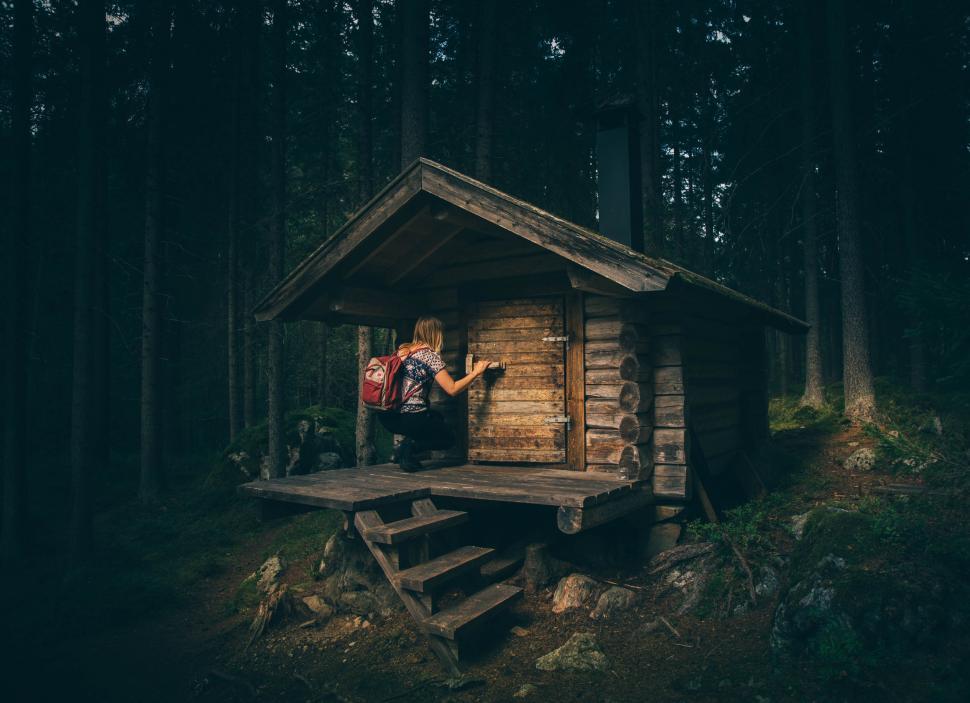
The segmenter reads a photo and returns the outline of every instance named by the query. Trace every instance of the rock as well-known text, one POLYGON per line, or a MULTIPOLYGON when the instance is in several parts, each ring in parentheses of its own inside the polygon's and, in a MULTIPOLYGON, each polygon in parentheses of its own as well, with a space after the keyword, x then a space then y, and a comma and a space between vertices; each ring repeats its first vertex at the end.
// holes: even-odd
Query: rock
POLYGON ((867 447, 863 447, 858 449, 848 456, 843 462, 844 467, 851 472, 870 471, 875 467, 876 461, 876 455, 874 449, 867 447))
POLYGON ((553 613, 560 613, 572 608, 576 608, 584 605, 591 600, 597 584, 593 579, 583 574, 575 573, 560 579, 553 597, 552 608, 553 613))
POLYGON ((333 608, 327 604, 317 595, 312 595, 301 598, 306 607, 320 619, 326 619, 332 616, 333 612, 333 608))
POLYGON ((608 589, 601 594, 593 611, 591 612, 590 617, 594 619, 606 618, 617 612, 629 609, 632 605, 635 599, 635 595, 633 591, 625 588, 615 586, 608 589))
POLYGON ((803 538, 791 556, 789 581, 791 585, 781 598, 773 618, 770 640, 771 649, 783 658, 816 659, 829 668, 851 670, 863 655, 887 664, 907 661, 926 648, 947 640, 950 623, 947 614, 952 595, 949 591, 949 577, 931 562, 924 562, 918 571, 893 565, 896 557, 892 546, 885 544, 881 529, 870 515, 852 511, 820 509, 812 512, 803 538), (872 569, 873 560, 885 565, 872 569))
POLYGON ((791 520, 791 529, 792 533, 797 540, 802 539, 808 519, 812 511, 807 511, 807 512, 794 516, 791 520))
POLYGON ((653 525, 650 530, 645 549, 645 557, 651 558, 676 546, 682 532, 682 526, 677 523, 662 523, 664 524, 653 525))
POLYGON ((339 453, 334 452, 323 452, 318 455, 316 470, 319 471, 329 470, 341 468, 343 464, 343 461, 339 453))
POLYGON ((606 657, 600 649, 594 635, 588 632, 579 632, 574 634, 559 648, 539 658, 536 663, 536 668, 545 671, 605 671, 608 664, 606 657))
POLYGON ((658 618, 657 619, 646 622, 642 628, 645 633, 652 633, 658 631, 660 627, 661 623, 658 618))
POLYGON ((768 566, 764 566, 756 571, 755 588, 756 595, 762 598, 770 598, 778 591, 780 584, 779 576, 775 570, 768 566))
POLYGON ((538 687, 533 684, 523 684, 513 695, 514 698, 525 698, 538 692, 538 687))
POLYGON ((338 602, 342 609, 356 615, 365 616, 383 610, 383 605, 370 591, 346 591, 338 596, 338 602))
POLYGON ((511 633, 519 637, 525 637, 531 634, 529 630, 520 626, 515 626, 511 628, 511 633))
POLYGON ((258 589, 263 593, 268 593, 276 588, 279 583, 279 580, 286 567, 285 560, 279 555, 273 555, 264 562, 255 573, 258 589))

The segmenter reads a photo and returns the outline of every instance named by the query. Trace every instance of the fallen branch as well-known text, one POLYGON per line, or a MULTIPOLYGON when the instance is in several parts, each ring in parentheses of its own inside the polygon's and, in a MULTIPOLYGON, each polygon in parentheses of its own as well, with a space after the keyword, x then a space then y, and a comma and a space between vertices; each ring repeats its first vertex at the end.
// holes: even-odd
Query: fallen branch
POLYGON ((663 623, 677 638, 681 637, 680 633, 674 627, 664 616, 660 616, 659 618, 663 623))
POLYGON ((635 585, 626 583, 622 583, 614 580, 594 576, 590 576, 593 580, 610 585, 624 588, 641 592, 647 590, 645 587, 635 585))
POLYGON ((727 533, 722 527, 721 531, 723 537, 732 550, 746 574, 750 599, 753 606, 757 604, 757 598, 753 575, 749 564, 739 549, 727 533))

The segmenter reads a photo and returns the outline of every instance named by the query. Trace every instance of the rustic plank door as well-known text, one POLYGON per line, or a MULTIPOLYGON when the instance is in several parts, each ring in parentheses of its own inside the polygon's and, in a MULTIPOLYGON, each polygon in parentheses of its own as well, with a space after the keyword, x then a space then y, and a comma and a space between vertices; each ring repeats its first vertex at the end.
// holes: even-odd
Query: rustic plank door
POLYGON ((487 462, 526 462, 562 464, 566 462, 566 403, 564 378, 566 350, 564 323, 564 299, 560 296, 481 302, 472 305, 468 312, 468 353, 476 360, 484 359, 505 363, 505 370, 490 371, 470 388, 468 395, 468 460, 487 462))

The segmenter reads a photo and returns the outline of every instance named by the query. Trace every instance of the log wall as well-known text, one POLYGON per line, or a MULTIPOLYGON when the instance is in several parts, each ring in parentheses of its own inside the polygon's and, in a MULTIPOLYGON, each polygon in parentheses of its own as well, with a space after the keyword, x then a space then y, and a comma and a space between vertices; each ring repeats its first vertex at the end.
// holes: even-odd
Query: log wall
POLYGON ((646 311, 642 303, 626 299, 586 294, 584 298, 585 458, 587 470, 611 473, 626 479, 641 479, 649 477, 652 466, 653 405, 652 366, 649 354, 649 334, 646 311))
POLYGON ((652 478, 652 485, 655 497, 687 499, 691 493, 689 470, 688 413, 685 379, 684 330, 677 315, 654 310, 654 321, 650 328, 652 353, 651 358, 654 374, 654 402, 653 409, 654 435, 653 452, 654 470, 652 478))

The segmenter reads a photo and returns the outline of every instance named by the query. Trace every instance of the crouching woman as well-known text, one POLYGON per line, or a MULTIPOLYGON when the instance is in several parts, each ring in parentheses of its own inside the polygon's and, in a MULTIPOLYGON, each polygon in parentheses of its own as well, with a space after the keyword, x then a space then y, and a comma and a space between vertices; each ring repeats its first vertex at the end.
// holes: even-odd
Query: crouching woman
POLYGON ((440 320, 431 316, 421 316, 415 324, 412 341, 399 347, 397 353, 402 359, 402 393, 407 399, 398 410, 379 414, 380 423, 390 432, 404 437, 393 458, 404 471, 411 472, 421 469, 421 463, 414 457, 418 452, 448 449, 455 444, 455 436, 442 414, 429 408, 429 396, 432 383, 437 383, 448 396, 457 396, 468 388, 474 380, 483 374, 489 365, 486 360, 475 362, 472 372, 455 381, 446 369, 440 354, 443 344, 443 326, 440 320))

